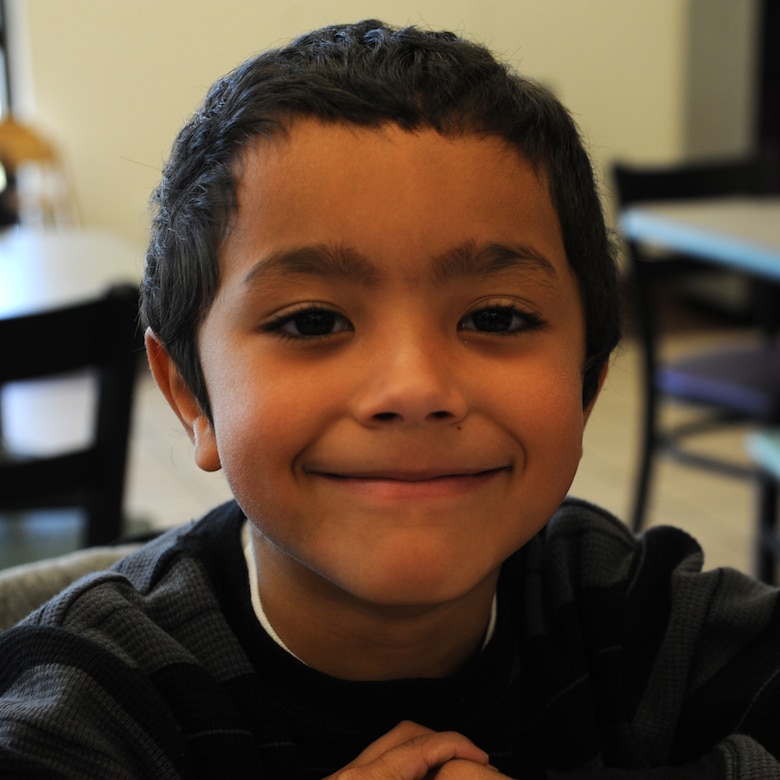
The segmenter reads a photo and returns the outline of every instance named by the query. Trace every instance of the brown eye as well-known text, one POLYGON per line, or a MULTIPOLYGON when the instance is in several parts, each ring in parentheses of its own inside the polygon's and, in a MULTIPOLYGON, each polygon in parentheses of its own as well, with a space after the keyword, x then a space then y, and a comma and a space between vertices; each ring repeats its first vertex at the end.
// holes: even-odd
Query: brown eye
POLYGON ((490 306, 471 313, 462 319, 459 324, 459 329, 477 331, 486 333, 513 334, 537 328, 541 325, 541 320, 537 315, 522 310, 515 306, 490 306))
POLYGON ((472 314, 472 319, 475 329, 490 332, 499 332, 509 330, 512 326, 513 321, 516 315, 511 310, 503 309, 486 309, 472 314))
POLYGON ((264 331, 276 333, 291 338, 305 339, 321 337, 353 330, 352 326, 346 318, 334 311, 318 307, 307 307, 278 317, 264 327, 264 331))
POLYGON ((316 310, 302 313, 294 317, 288 324, 288 326, 294 326, 298 335, 311 336, 319 336, 328 334, 334 331, 336 325, 337 315, 332 312, 321 310, 316 310))

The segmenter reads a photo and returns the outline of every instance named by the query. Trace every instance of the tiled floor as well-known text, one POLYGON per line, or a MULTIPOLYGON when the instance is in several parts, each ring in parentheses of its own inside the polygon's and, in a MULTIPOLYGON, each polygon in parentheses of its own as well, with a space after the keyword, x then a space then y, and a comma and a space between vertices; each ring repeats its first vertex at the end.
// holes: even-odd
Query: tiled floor
MULTIPOLYGON (((230 495, 222 474, 201 473, 193 463, 190 443, 149 377, 144 376, 139 388, 130 461, 127 507, 135 527, 167 527, 192 519, 230 495)), ((665 463, 659 468, 650 517, 652 523, 676 524, 693 532, 705 549, 706 566, 729 565, 749 571, 751 567, 751 535, 755 500, 751 485, 665 463)), ((604 390, 588 425, 581 468, 571 492, 602 505, 623 518, 627 517, 636 450, 637 426, 637 354, 629 342, 616 355, 604 390)), ((55 554, 60 546, 70 550, 75 544, 75 530, 57 532, 43 517, 37 533, 30 535, 20 523, 0 520, 0 568, 20 559, 55 554), (46 547, 35 546, 42 537, 46 540, 46 547)), ((740 454, 744 450, 742 430, 711 443, 716 447, 740 454)), ((677 342, 679 347, 697 336, 690 334, 677 342)))

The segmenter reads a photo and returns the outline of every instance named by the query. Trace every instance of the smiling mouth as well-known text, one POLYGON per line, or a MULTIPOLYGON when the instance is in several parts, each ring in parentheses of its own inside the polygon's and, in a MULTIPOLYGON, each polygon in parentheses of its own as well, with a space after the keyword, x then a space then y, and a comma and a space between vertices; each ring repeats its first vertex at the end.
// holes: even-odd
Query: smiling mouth
POLYGON ((445 497, 468 492, 483 486, 499 475, 511 470, 507 465, 490 469, 440 472, 410 471, 387 471, 347 473, 313 472, 318 476, 347 490, 383 498, 404 498, 445 497))
POLYGON ((486 469, 473 470, 431 471, 370 471, 350 473, 342 473, 320 472, 324 476, 339 479, 353 479, 382 480, 404 482, 421 482, 451 479, 478 477, 507 469, 509 467, 497 467, 486 469))

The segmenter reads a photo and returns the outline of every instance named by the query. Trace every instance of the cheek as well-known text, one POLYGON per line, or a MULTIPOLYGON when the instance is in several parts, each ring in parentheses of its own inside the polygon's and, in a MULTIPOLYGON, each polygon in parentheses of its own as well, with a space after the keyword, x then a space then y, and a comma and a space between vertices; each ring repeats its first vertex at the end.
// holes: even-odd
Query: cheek
POLYGON ((483 392, 486 398, 492 397, 505 409, 520 417, 533 428, 557 427, 559 418, 564 418, 570 422, 578 418, 581 426, 584 416, 582 397, 582 374, 578 354, 569 355, 568 350, 560 350, 557 356, 543 347, 534 354, 527 354, 515 361, 509 360, 497 371, 494 365, 491 371, 481 372, 483 392))
POLYGON ((584 430, 585 414, 582 399, 582 374, 579 366, 568 363, 556 371, 548 371, 543 383, 540 383, 540 392, 544 393, 544 398, 539 401, 540 416, 545 418, 537 421, 539 426, 548 430, 550 436, 562 440, 580 441, 584 430))
POLYGON ((238 388, 231 388, 228 396, 230 400, 214 412, 214 424, 218 443, 223 462, 237 462, 244 458, 262 457, 266 459, 273 456, 277 450, 290 447, 295 423, 298 417, 294 398, 257 383, 250 392, 243 392, 238 388))
POLYGON ((564 481, 574 474, 581 456, 585 417, 582 401, 582 381, 579 369, 568 360, 551 365, 549 361, 528 365, 521 376, 505 377, 502 407, 506 427, 521 445, 529 468, 539 469, 542 475, 546 472, 554 477, 560 476, 564 481))
POLYGON ((268 502, 291 500, 288 491, 296 478, 295 467, 299 457, 316 438, 325 426, 328 415, 321 402, 321 388, 315 381, 284 381, 285 373, 264 371, 263 378, 235 378, 221 387, 222 397, 230 400, 214 411, 214 426, 221 464, 226 478, 239 503, 249 515, 268 515, 268 502), (268 376, 278 377, 269 382, 268 376))
POLYGON ((257 409, 259 416, 251 420, 240 413, 223 425, 216 423, 217 440, 223 472, 233 495, 247 516, 263 523, 285 512, 291 470, 290 465, 295 452, 291 449, 294 437, 282 417, 264 414, 261 406, 257 409))

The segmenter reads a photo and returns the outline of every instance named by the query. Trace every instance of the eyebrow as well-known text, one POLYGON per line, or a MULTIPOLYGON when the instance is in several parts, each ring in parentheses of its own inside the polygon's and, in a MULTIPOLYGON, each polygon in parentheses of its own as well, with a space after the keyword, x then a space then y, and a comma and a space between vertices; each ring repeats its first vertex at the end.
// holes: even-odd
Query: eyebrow
POLYGON ((376 286, 381 280, 379 270, 364 256, 352 248, 343 246, 313 245, 275 252, 262 259, 253 266, 244 278, 244 282, 254 284, 273 276, 294 274, 316 276, 353 281, 365 286, 376 286))
POLYGON ((435 260, 434 275, 438 284, 444 284, 456 278, 488 278, 499 274, 504 271, 520 270, 541 273, 550 279, 556 278, 557 274, 554 265, 543 254, 532 248, 524 245, 491 243, 481 246, 476 245, 472 240, 443 254, 435 260))
MULTIPOLYGON (((293 274, 345 280, 368 287, 376 286, 382 282, 382 273, 367 257, 353 248, 341 245, 332 246, 323 244, 293 248, 272 253, 256 263, 244 277, 244 283, 253 285, 266 282, 275 276, 293 274)), ((539 273, 551 280, 557 276, 554 264, 541 253, 531 247, 515 244, 490 243, 480 246, 472 241, 468 241, 449 250, 433 259, 433 280, 441 286, 458 278, 488 278, 506 271, 521 270, 525 272, 539 273)))

